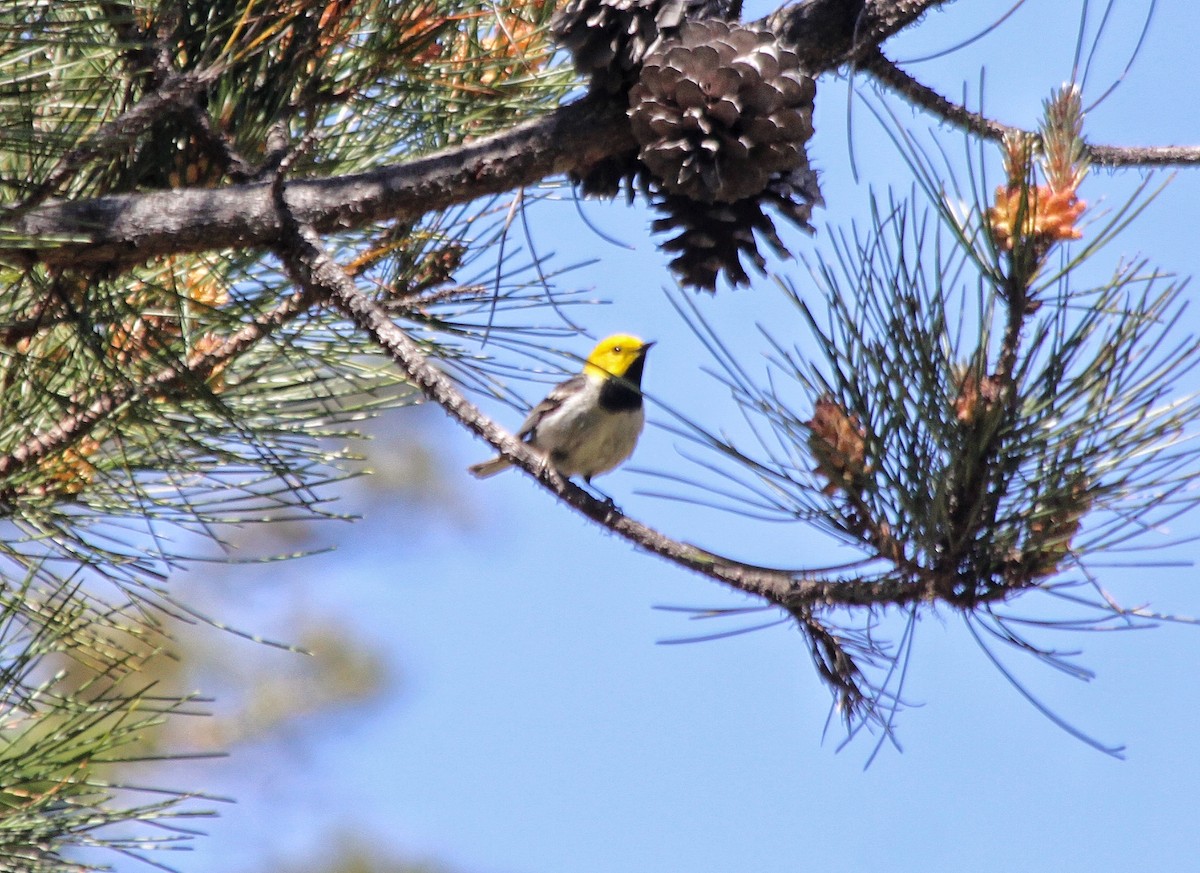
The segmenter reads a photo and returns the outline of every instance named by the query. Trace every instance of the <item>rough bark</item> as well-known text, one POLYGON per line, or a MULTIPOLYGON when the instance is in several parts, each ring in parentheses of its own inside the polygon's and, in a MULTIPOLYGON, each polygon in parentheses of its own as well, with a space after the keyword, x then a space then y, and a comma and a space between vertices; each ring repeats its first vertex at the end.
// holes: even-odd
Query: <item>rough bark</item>
MULTIPOLYGON (((438 209, 533 184, 544 179, 586 169, 603 158, 625 153, 633 147, 623 100, 596 98, 581 100, 497 134, 399 165, 385 166, 370 172, 324 179, 292 180, 288 186, 289 207, 299 223, 323 233, 389 219, 411 220, 438 209)), ((0 212, 0 258, 22 263, 124 265, 163 255, 227 249, 267 247, 280 239, 279 215, 272 202, 270 181, 215 189, 188 189, 115 195, 80 201, 49 200, 4 220, 0 212)), ((891 35, 916 21, 927 10, 949 0, 811 0, 781 9, 759 22, 784 36, 814 73, 857 61, 891 35)))

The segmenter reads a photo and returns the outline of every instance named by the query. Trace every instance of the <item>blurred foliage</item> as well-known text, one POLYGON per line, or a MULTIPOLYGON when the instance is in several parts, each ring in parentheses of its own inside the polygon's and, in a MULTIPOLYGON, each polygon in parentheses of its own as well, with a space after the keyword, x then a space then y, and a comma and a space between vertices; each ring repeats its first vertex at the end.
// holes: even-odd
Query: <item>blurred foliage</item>
POLYGON ((272 865, 269 869, 278 873, 453 873, 450 869, 434 862, 404 860, 393 857, 360 837, 349 834, 334 838, 332 846, 323 857, 307 862, 282 866, 272 865))

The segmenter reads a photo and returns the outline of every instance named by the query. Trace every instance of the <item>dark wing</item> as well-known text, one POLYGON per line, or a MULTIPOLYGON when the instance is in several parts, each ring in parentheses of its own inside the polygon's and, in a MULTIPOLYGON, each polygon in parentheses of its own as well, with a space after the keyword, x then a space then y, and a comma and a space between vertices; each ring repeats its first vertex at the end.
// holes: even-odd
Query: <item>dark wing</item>
POLYGON ((576 394, 585 388, 587 383, 586 376, 580 373, 557 385, 551 390, 543 400, 532 409, 517 434, 519 438, 528 441, 532 439, 538 425, 545 416, 559 408, 566 399, 576 394))

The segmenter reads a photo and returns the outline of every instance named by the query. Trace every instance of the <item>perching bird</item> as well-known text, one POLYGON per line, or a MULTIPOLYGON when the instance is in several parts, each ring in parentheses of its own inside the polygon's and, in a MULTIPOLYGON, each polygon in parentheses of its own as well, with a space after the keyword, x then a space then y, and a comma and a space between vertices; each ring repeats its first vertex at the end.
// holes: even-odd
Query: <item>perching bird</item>
MULTIPOLYGON (((630 335, 618 334, 602 340, 589 355, 581 372, 554 387, 542 401, 532 409, 517 435, 545 456, 546 461, 565 477, 580 475, 589 483, 592 477, 613 470, 631 455, 644 425, 644 412, 640 388, 646 354, 653 344, 630 335)), ((510 462, 501 456, 467 468, 474 476, 482 478, 493 475, 510 466, 510 462)))

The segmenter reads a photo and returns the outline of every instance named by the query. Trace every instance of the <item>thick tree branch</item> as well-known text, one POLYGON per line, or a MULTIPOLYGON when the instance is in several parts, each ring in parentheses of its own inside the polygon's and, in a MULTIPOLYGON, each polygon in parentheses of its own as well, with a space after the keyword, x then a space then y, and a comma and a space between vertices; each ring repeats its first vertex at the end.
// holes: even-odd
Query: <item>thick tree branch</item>
MULTIPOLYGON (((429 212, 540 182, 546 178, 586 170, 602 159, 627 152, 634 147, 622 103, 592 96, 505 131, 402 164, 348 176, 290 182, 289 199, 297 221, 322 233, 363 226, 383 220, 415 220, 429 212)), ((110 196, 83 201, 48 201, 20 216, 0 221, 0 260, 19 263, 126 265, 160 255, 274 245, 279 238, 278 212, 273 208, 269 182, 214 189, 186 189, 110 196)), ((941 118, 987 136, 999 136, 1006 127, 960 108, 905 74, 879 54, 877 44, 949 0, 812 0, 784 8, 762 20, 792 46, 815 74, 852 62, 863 66, 888 85, 941 118)), ((1200 148, 1147 149, 1091 146, 1092 158, 1113 166, 1200 162, 1200 148)))
MULTIPOLYGON (((290 182, 287 191, 297 221, 321 232, 366 225, 383 219, 415 220, 431 212, 481 197, 500 193, 586 167, 603 157, 630 149, 634 144, 622 109, 588 98, 504 131, 406 163, 356 175, 290 182)), ((60 264, 135 263, 154 256, 221 249, 270 246, 280 238, 279 218, 272 201, 270 182, 215 189, 188 189, 112 196, 77 202, 50 201, 0 228, 0 258, 60 264)))
MULTIPOLYGON (((629 151, 634 145, 621 103, 588 98, 503 132, 402 165, 351 176, 289 183, 289 200, 297 221, 320 232, 362 226, 385 219, 412 220, 437 209, 529 185, 550 177, 588 168, 601 159, 629 151)), ((188 189, 112 196, 77 202, 51 201, 0 228, 0 258, 29 263, 130 264, 155 256, 228 248, 271 245, 279 238, 278 215, 271 202, 270 182, 207 190, 188 189)), ((948 0, 813 0, 782 9, 762 22, 778 29, 815 72, 839 66, 916 20, 925 10, 948 0)))

